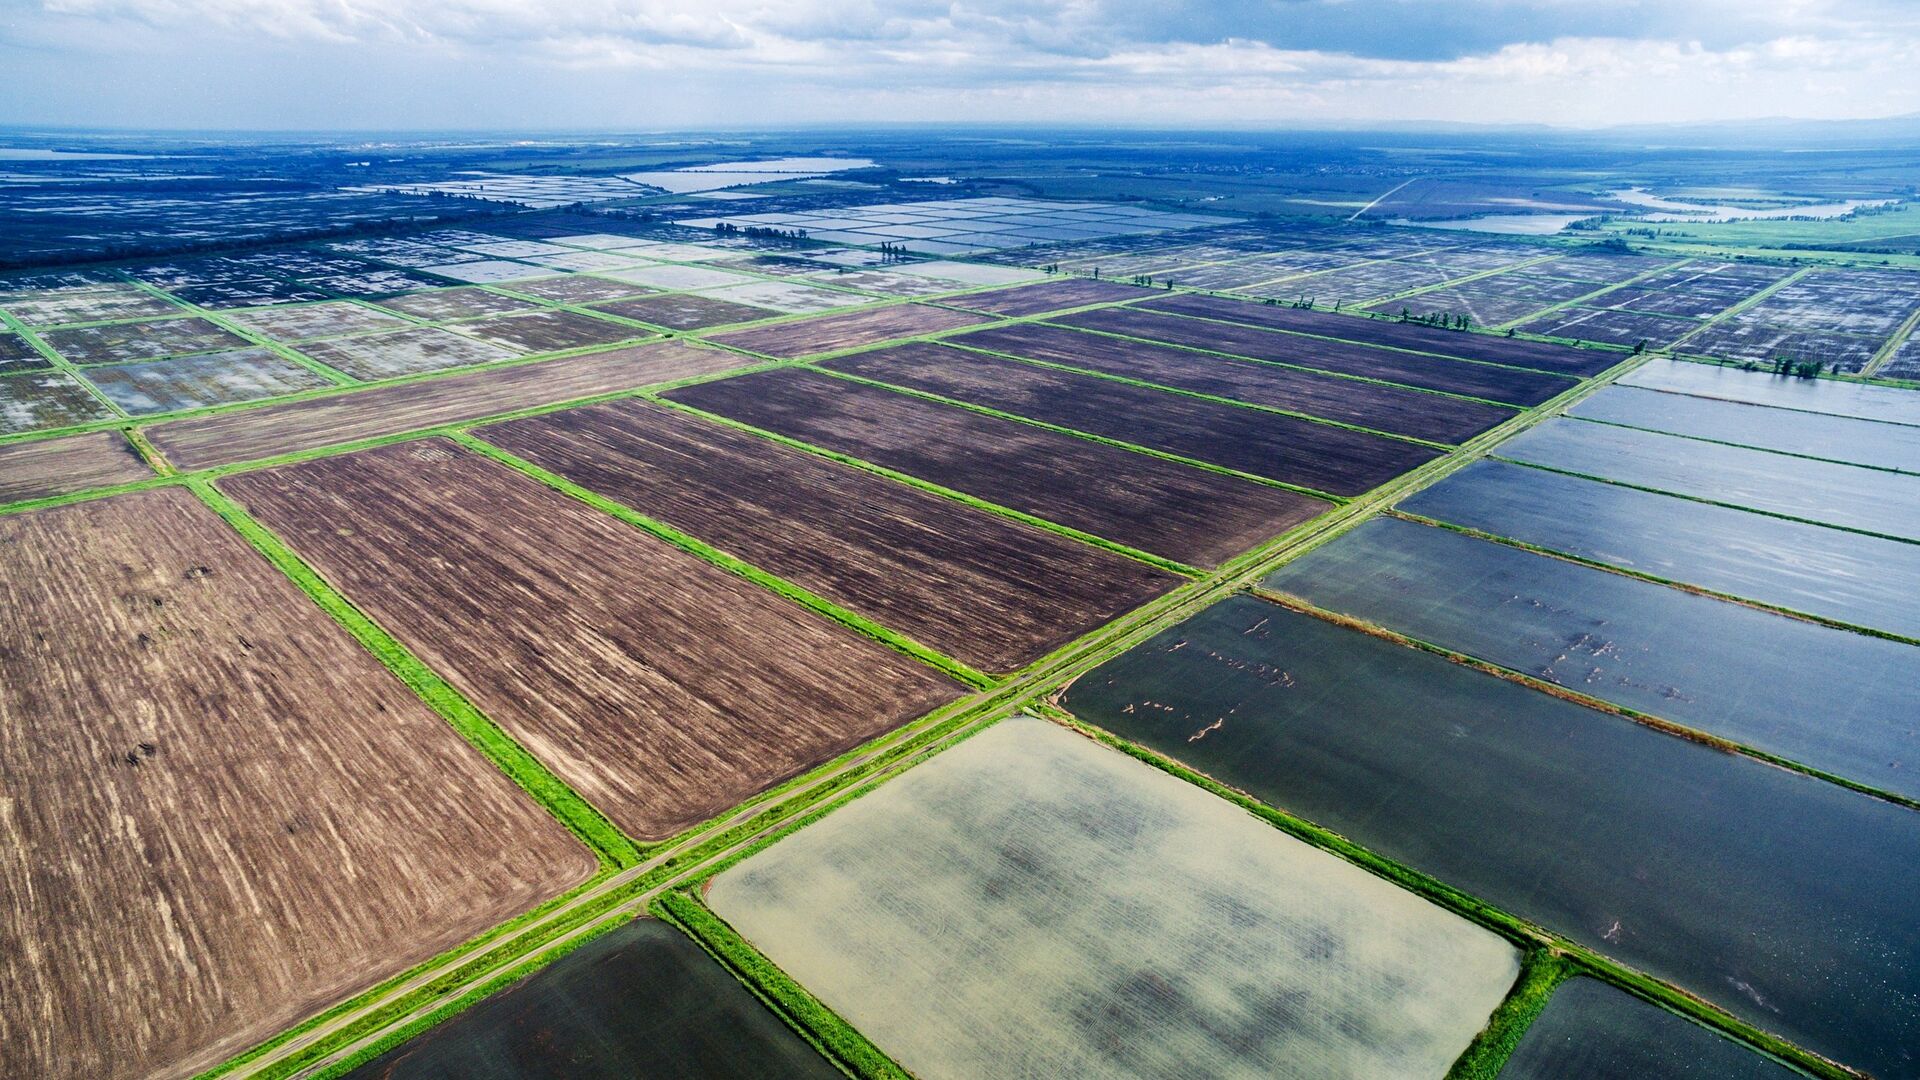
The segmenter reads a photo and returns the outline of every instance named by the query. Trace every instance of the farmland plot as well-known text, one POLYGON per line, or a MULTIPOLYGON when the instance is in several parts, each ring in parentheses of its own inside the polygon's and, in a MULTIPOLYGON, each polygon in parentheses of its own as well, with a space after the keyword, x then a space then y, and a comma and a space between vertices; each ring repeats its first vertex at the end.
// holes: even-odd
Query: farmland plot
MULTIPOLYGON (((382 307, 408 315, 433 321, 444 321, 537 311, 542 307, 532 302, 473 287, 456 287, 415 292, 381 301, 382 307)), ((535 281, 513 283, 512 291, 530 293, 535 281)))
POLYGON ((1135 300, 1155 295, 1151 290, 1101 279, 1075 278, 992 290, 956 297, 948 301, 952 306, 1010 317, 1026 316, 1094 304, 1135 300))
POLYGON ((1637 427, 1667 433, 1861 465, 1920 473, 1920 429, 1875 422, 1669 393, 1629 386, 1612 386, 1579 403, 1570 413, 1582 418, 1637 427))
POLYGON ((1341 496, 1358 495, 1442 454, 1442 450, 1263 410, 1243 408, 1094 377, 1033 366, 937 344, 915 343, 828 360, 823 367, 930 393, 1341 496))
POLYGON ((31 371, 0 378, 0 435, 55 428, 112 418, 115 414, 103 403, 91 394, 79 380, 62 371, 31 371))
POLYGON ((555 302, 581 304, 652 292, 650 288, 586 274, 572 274, 515 282, 510 287, 512 292, 555 302))
POLYGON ((196 469, 251 460, 478 418, 493 414, 636 388, 647 384, 718 372, 744 364, 744 358, 717 350, 701 350, 674 343, 656 343, 566 359, 465 373, 411 384, 358 391, 210 417, 163 423, 147 429, 148 436, 177 466, 196 469))
POLYGON ((1517 974, 1517 952, 1507 942, 1320 850, 1300 842, 1194 787, 1042 720, 1006 720, 714 878, 708 897, 714 908, 774 961, 919 1077, 987 1076, 1441 1076, 1478 1030, 1517 974))
POLYGON ((669 391, 668 398, 858 458, 1101 537, 1190 564, 1216 564, 1321 513, 1329 504, 1311 497, 952 407, 804 370, 782 370, 743 376, 669 391))
POLYGON ((1813 379, 1804 379, 1748 372, 1733 368, 1671 360, 1654 360, 1622 377, 1618 384, 1654 388, 1671 392, 1811 412, 1920 426, 1920 396, 1908 390, 1813 379))
POLYGON ((598 304, 596 309, 626 318, 677 330, 691 330, 754 321, 774 317, 781 313, 771 309, 686 293, 673 293, 647 296, 598 304))
POLYGON ((254 311, 231 312, 225 317, 234 323, 257 334, 284 342, 297 342, 344 335, 402 328, 410 324, 399 317, 348 301, 329 301, 315 304, 278 306, 254 311))
POLYGON ((87 1078, 191 1075, 357 989, 427 958, 558 893, 595 869, 593 857, 201 503, 178 487, 0 518, 7 605, 0 605, 0 785, 8 794, 0 835, 0 952, 0 1058, 10 1075, 87 1078))
POLYGON ((1920 791, 1920 648, 1798 620, 1435 528, 1394 519, 1376 519, 1274 572, 1266 584, 1309 602, 1602 699, 1718 735, 1838 775, 1915 798, 1920 791), (1810 672, 1846 672, 1847 692, 1837 696, 1825 679, 1808 677, 1810 672))
POLYGON ((1399 509, 1578 557, 1801 612, 1920 639, 1920 612, 1909 598, 1920 594, 1920 545, 1838 532, 1827 528, 1492 460, 1481 460, 1402 502, 1399 509))
POLYGON ((24 323, 38 327, 117 320, 134 320, 181 314, 181 308, 131 285, 119 284, 105 284, 35 291, 5 301, 0 307, 24 323))
POLYGON ((150 478, 153 474, 123 435, 117 432, 107 431, 0 446, 0 504, 49 497, 150 478))
POLYGON ((1610 386, 1570 409, 1576 417, 1722 442, 1861 465, 1920 473, 1920 430, 1869 421, 1714 400, 1629 386, 1610 386))
POLYGON ((1536 405, 1577 385, 1575 380, 1556 374, 1453 360, 1361 344, 1327 340, 1248 326, 1185 318, 1143 310, 1137 305, 1129 308, 1099 309, 1060 317, 1057 321, 1063 325, 1359 377, 1516 405, 1536 405))
POLYGON ((1138 562, 745 433, 632 399, 495 425, 477 432, 489 441, 983 670, 1009 672, 1176 585, 1181 579, 1138 562))
POLYGON ((1576 1078, 1634 1077, 1646 1080, 1792 1080, 1802 1074, 1694 1022, 1590 978, 1574 978, 1557 988, 1544 1011, 1531 1025, 1500 1074, 1501 1080, 1572 1080, 1576 1078))
POLYGON ((784 313, 805 313, 868 305, 879 302, 882 298, 834 289, 819 288, 795 281, 756 281, 704 291, 705 295, 731 302, 772 309, 784 313))
POLYGON ((1584 376, 1599 374, 1624 359, 1617 352, 1580 350, 1563 345, 1440 329, 1388 319, 1371 319, 1276 305, 1265 305, 1187 294, 1182 294, 1146 301, 1143 308, 1272 329, 1410 350, 1432 354, 1584 376))
POLYGON ((753 1080, 766 1077, 830 1080, 844 1076, 686 935, 653 919, 637 919, 592 941, 544 969, 348 1074, 348 1080, 603 1080, 753 1080))
POLYGON ((1555 419, 1498 446, 1496 453, 1509 460, 1589 475, 1633 485, 1901 539, 1920 540, 1920 477, 1699 441, 1676 436, 1569 419, 1555 419))
POLYGON ((532 313, 493 317, 457 324, 459 333, 522 353, 541 353, 599 345, 607 345, 657 336, 652 331, 578 312, 551 309, 532 313))
POLYGON ((186 409, 253 400, 333 385, 326 378, 265 348, 247 348, 200 355, 87 368, 86 379, 130 415, 143 416, 186 409))
POLYGON ((630 835, 661 840, 957 696, 958 688, 898 654, 499 464, 436 440, 403 444, 237 476, 222 482, 354 602, 385 626, 630 835))
POLYGON ((431 371, 498 361, 522 355, 520 351, 434 327, 418 327, 411 329, 319 342, 304 346, 301 351, 313 359, 357 379, 374 381, 431 371))
POLYGON ((990 321, 986 317, 918 304, 904 304, 837 315, 831 315, 718 335, 713 339, 724 344, 778 358, 792 358, 865 345, 990 321))
POLYGON ((948 343, 1083 369, 1322 417, 1386 432, 1452 444, 1460 443, 1516 415, 1511 408, 1257 362, 1080 332, 1049 324, 1023 324, 986 329, 946 339, 948 343))
POLYGON ((1701 996, 1762 1028, 1878 1076, 1912 1075, 1920 1064, 1920 971, 1909 960, 1920 945, 1920 817, 1906 807, 1601 713, 1411 649, 1251 598, 1230 598, 1078 680, 1065 704, 1082 717, 1470 894, 1701 996))
POLYGON ((248 346, 248 341, 207 320, 198 318, 181 318, 50 331, 42 333, 42 339, 68 361, 77 364, 107 363, 248 346))
POLYGON ((0 375, 18 371, 46 369, 52 365, 20 335, 0 330, 0 375))

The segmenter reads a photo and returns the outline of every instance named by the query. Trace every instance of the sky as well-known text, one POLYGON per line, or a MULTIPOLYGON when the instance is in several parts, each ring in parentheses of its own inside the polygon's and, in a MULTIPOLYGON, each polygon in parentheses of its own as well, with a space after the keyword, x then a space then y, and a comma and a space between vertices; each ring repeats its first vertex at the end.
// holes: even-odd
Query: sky
POLYGON ((1110 0, 937 2, 916 0, 0 0, 0 124, 298 130, 548 129, 623 130, 892 122, 1001 122, 1198 127, 1305 124, 1542 123, 1570 127, 1769 118, 1879 118, 1920 112, 1920 4, 1909 0, 1552 0, 1525 4, 1498 0, 1110 0))

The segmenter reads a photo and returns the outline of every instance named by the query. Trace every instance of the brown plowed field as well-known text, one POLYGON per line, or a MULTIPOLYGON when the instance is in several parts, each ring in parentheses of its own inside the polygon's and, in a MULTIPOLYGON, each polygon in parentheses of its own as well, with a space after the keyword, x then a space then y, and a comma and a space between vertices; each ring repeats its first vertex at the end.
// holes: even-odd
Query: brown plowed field
POLYGON ((440 425, 506 411, 620 391, 652 383, 717 372, 749 363, 739 355, 671 343, 657 343, 553 361, 485 371, 153 426, 146 433, 177 467, 195 469, 263 458, 296 451, 440 425))
POLYGON ((916 342, 830 360, 821 366, 1256 475, 1341 496, 1356 496, 1444 453, 1436 448, 1268 411, 1212 401, 1019 362, 927 342, 916 342))
POLYGON ((221 481, 324 575, 631 835, 651 841, 672 835, 957 696, 960 688, 894 652, 503 466, 437 439, 285 466, 221 481))
POLYGON ((1 518, 0 523, 0 795, 0 1073, 12 1078, 190 1076, 320 1008, 450 947, 582 881, 596 866, 591 855, 188 491, 168 488, 1 518))
POLYGON ((59 495, 152 478, 154 473, 147 467, 124 436, 116 432, 104 431, 49 440, 0 446, 0 504, 59 495))
POLYGON ((1156 296, 1155 292, 1139 287, 1100 279, 1078 278, 1015 286, 954 297, 943 302, 951 306, 1012 317, 1024 316, 1099 303, 1121 302, 1156 296))
POLYGON ((1617 351, 1578 349, 1563 345, 1494 335, 1453 331, 1387 319, 1373 319, 1335 313, 1186 294, 1156 298, 1143 304, 1144 308, 1443 355, 1584 376, 1595 375, 1627 359, 1617 351))
POLYGON ((1577 385, 1575 378, 1544 372, 1460 361, 1352 342, 1323 339, 1251 326, 1163 314, 1137 306, 1097 309, 1059 317, 1059 324, 1274 362, 1285 363, 1517 405, 1536 405, 1577 385))
POLYGON ((855 347, 990 321, 987 317, 919 304, 903 304, 714 335, 712 340, 776 358, 792 358, 855 347))
POLYGON ((1009 672, 1178 584, 1181 579, 1128 558, 705 420, 629 399, 500 424, 477 434, 576 483, 628 505, 984 671, 1009 672))
POLYGON ((992 328, 948 339, 952 343, 1300 412, 1392 433, 1456 445, 1517 415, 1512 409, 1435 394, 1153 344, 1079 332, 1055 325, 1032 323, 992 328))
POLYGON ((1194 566, 1216 564, 1323 512, 1331 505, 1315 498, 991 416, 792 367, 675 389, 666 396, 693 406, 909 474, 989 501, 1194 566))

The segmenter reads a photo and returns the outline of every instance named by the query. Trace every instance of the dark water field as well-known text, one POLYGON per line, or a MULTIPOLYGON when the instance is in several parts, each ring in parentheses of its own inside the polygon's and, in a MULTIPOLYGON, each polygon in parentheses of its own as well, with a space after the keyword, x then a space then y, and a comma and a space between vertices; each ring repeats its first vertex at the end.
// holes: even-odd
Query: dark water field
POLYGON ((1503 1080, 1610 1080, 1630 1077, 1642 1080, 1790 1080, 1803 1074, 1703 1026, 1594 979, 1581 977, 1562 984, 1527 1032, 1499 1076, 1503 1080))
POLYGON ((351 1080, 519 1080, 640 1077, 721 1080, 728 1078, 838 1078, 843 1075, 683 933, 653 919, 639 919, 600 937, 526 979, 348 1074, 351 1080))
POLYGON ((1598 712, 1424 653, 1248 597, 1231 598, 1081 678, 1064 701, 1078 715, 1492 903, 1685 988, 1754 1023, 1843 1062, 1889 1077, 1920 1073, 1920 875, 1920 813, 1598 712))
POLYGON ((1870 537, 1492 460, 1482 460, 1399 503, 1403 510, 1600 562, 1795 610, 1913 637, 1920 636, 1920 545, 1870 537))
POLYGON ((1630 386, 1612 386, 1577 405, 1571 413, 1583 418, 1867 466, 1920 472, 1920 428, 1668 393, 1630 386))
POLYGON ((1285 566, 1266 579, 1269 586, 1339 612, 1627 707, 1634 708, 1899 794, 1920 798, 1920 648, 1782 616, 1427 526, 1386 518, 1374 520, 1285 566))
POLYGON ((1748 508, 1893 537, 1920 541, 1920 477, 1704 442, 1675 436, 1566 419, 1549 421, 1497 447, 1499 457, 1748 508))

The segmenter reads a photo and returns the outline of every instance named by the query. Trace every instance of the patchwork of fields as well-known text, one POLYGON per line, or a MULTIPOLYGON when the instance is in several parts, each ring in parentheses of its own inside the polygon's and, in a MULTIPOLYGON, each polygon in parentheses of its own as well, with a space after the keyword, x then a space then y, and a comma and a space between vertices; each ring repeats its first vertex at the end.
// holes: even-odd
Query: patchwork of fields
POLYGON ((1105 206, 995 199, 714 218, 809 231, 807 242, 561 211, 328 243, 0 280, 0 1073, 55 1076, 1210 1075, 1285 1076, 1915 1075, 1920 879, 1920 395, 1895 387, 1740 369, 1819 358, 1824 371, 1900 378, 1915 311, 1902 273, 1710 262, 1392 230, 1300 234, 1105 206))

